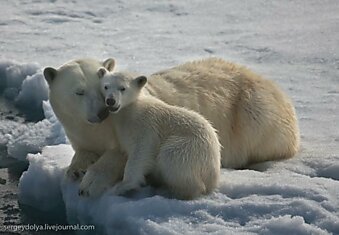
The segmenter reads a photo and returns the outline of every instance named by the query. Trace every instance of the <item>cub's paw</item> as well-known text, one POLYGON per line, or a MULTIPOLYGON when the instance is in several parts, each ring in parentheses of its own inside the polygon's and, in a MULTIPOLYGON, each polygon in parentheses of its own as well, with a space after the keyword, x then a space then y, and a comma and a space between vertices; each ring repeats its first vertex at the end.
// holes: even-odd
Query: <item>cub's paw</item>
POLYGON ((86 172, 86 170, 74 167, 75 166, 70 165, 66 171, 66 176, 70 179, 74 181, 80 181, 82 179, 86 172))
POLYGON ((113 186, 112 193, 116 195, 126 195, 134 192, 139 190, 144 183, 143 182, 139 183, 130 182, 122 181, 113 186))
POLYGON ((114 183, 113 177, 109 174, 104 172, 100 172, 90 169, 89 168, 82 180, 79 187, 79 192, 78 192, 80 196, 89 197, 95 197, 99 196, 114 185, 115 181, 114 183))

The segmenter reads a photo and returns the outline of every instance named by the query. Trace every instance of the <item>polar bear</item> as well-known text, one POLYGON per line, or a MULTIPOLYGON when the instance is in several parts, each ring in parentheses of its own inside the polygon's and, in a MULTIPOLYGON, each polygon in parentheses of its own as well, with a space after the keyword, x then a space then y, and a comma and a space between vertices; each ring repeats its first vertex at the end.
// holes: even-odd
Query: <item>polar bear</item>
MULTIPOLYGON (((286 94, 273 82, 265 79, 245 68, 217 58, 209 58, 183 64, 151 75, 143 90, 146 94, 157 98, 170 105, 183 107, 197 112, 207 119, 217 131, 222 148, 221 153, 222 166, 228 168, 242 168, 252 163, 270 160, 277 160, 289 158, 295 155, 299 148, 299 128, 293 104, 286 94)), ((68 170, 68 176, 74 179, 81 179, 83 174, 87 172, 81 182, 80 189, 80 194, 93 196, 99 194, 122 179, 127 157, 116 149, 117 140, 113 128, 113 123, 110 118, 104 119, 108 115, 100 90, 100 80, 97 74, 98 69, 103 66, 111 72, 114 68, 115 63, 112 58, 102 62, 92 59, 81 59, 69 62, 57 69, 51 67, 45 68, 44 73, 50 89, 49 97, 53 110, 62 124, 75 152, 72 162, 68 170)))
POLYGON ((118 152, 114 152, 116 139, 112 131, 113 123, 107 117, 109 113, 105 105, 104 100, 100 92, 100 83, 97 74, 97 70, 103 66, 110 71, 114 69, 115 61, 112 59, 108 59, 102 62, 92 59, 81 59, 68 62, 57 69, 50 67, 44 68, 44 75, 49 87, 49 100, 56 116, 62 124, 66 134, 75 152, 71 163, 66 172, 67 177, 74 180, 80 180, 87 171, 87 177, 92 183, 87 195, 96 195, 122 179, 123 171, 126 160, 124 155, 118 152), (110 175, 104 175, 104 172, 110 172, 110 175), (110 164, 105 163, 110 162, 110 164))
POLYGON ((289 158, 295 155, 299 148, 300 139, 298 123, 294 107, 288 96, 272 81, 263 78, 244 67, 216 58, 207 59, 190 62, 154 74, 149 78, 149 82, 145 89, 152 95, 171 105, 181 106, 198 112, 208 120, 218 132, 219 139, 222 146, 221 154, 222 166, 226 168, 242 168, 254 163, 270 160, 279 160, 289 158))
POLYGON ((145 176, 149 175, 161 185, 166 186, 174 196, 180 199, 192 199, 203 194, 209 193, 216 188, 220 172, 220 145, 217 134, 209 122, 198 113, 179 107, 169 105, 154 97, 143 94, 143 88, 147 81, 145 76, 134 76, 128 73, 110 73, 104 68, 99 68, 98 75, 101 80, 101 90, 111 114, 119 147, 122 151, 127 153, 127 161, 122 181, 112 189, 118 195, 124 194, 129 191, 138 189, 145 181, 145 176))

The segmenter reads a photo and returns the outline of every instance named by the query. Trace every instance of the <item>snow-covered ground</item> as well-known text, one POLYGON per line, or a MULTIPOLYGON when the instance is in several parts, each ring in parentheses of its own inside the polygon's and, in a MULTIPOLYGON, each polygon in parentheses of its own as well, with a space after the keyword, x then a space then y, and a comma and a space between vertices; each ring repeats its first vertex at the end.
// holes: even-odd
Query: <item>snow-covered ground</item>
MULTIPOLYGON (((67 221, 71 223, 95 224, 100 232, 108 234, 241 234, 339 234, 339 13, 339 4, 332 0, 305 0, 275 1, 257 0, 239 1, 207 0, 175 1, 142 1, 134 0, 106 1, 102 0, 88 1, 76 0, 72 1, 2 0, 0 10, 0 107, 0 147, 13 157, 23 161, 29 152, 29 170, 23 174, 19 183, 19 198, 21 203, 45 211, 46 216, 60 212, 60 208, 66 207, 67 221), (181 201, 165 198, 149 186, 132 198, 117 197, 107 194, 97 199, 85 199, 77 197, 77 185, 63 180, 63 171, 71 159, 72 151, 48 103, 42 101, 47 99, 47 87, 40 70, 45 66, 57 66, 71 59, 82 57, 92 57, 100 59, 115 57, 119 67, 147 74, 193 59, 208 57, 215 56, 243 64, 275 81, 292 97, 296 107, 301 131, 302 149, 296 157, 287 161, 261 163, 244 170, 222 170, 222 179, 218 191, 208 196, 192 201, 181 201), (2 101, 14 106, 20 111, 20 115, 4 109, 2 101), (25 122, 24 117, 36 122, 25 122), (51 147, 43 146, 65 144, 51 147)), ((6 156, 0 156, 0 166, 4 167, 9 164, 6 156)), ((0 205, 5 199, 0 198, 0 205)))

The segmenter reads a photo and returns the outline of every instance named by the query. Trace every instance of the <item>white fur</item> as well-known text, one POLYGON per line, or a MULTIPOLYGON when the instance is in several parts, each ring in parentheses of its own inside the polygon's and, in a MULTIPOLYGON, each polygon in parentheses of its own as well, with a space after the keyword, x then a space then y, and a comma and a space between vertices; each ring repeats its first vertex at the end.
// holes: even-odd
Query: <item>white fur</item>
MULTIPOLYGON (((152 75, 144 89, 146 93, 172 105, 184 107, 199 113, 212 123, 213 127, 218 131, 219 140, 222 146, 221 155, 223 167, 236 168, 243 167, 253 162, 283 159, 294 156, 299 149, 299 132, 297 120, 293 105, 289 98, 271 81, 262 78, 249 70, 220 59, 211 58, 203 60, 187 63, 152 75)), ((89 167, 88 171, 95 172, 84 178, 79 189, 87 194, 98 195, 106 188, 115 184, 122 176, 120 167, 125 166, 126 156, 111 151, 117 146, 117 139, 113 130, 114 122, 109 118, 99 123, 93 124, 88 121, 98 121, 96 115, 105 104, 100 94, 100 81, 97 74, 98 69, 103 66, 112 70, 114 65, 110 59, 103 63, 92 59, 83 59, 69 62, 57 69, 56 78, 52 81, 46 76, 50 89, 50 99, 54 112, 63 125, 67 135, 76 153, 67 174, 71 177, 79 175, 89 167), (110 170, 106 175, 111 175, 105 186, 98 188, 92 183, 98 181, 94 179, 106 165, 111 165, 115 170, 110 170), (80 88, 85 88, 84 96, 76 96, 75 92, 80 88), (104 156, 103 160, 91 165, 97 158, 104 156), (97 190, 92 190, 93 186, 97 190)))
POLYGON ((100 81, 97 75, 97 71, 100 67, 104 66, 109 69, 113 69, 114 59, 109 63, 101 62, 90 59, 83 59, 69 62, 57 69, 54 78, 49 75, 48 70, 55 70, 52 68, 46 68, 44 73, 49 85, 49 99, 56 115, 62 124, 75 152, 75 154, 67 171, 67 176, 74 180, 80 180, 86 172, 86 174, 80 185, 80 194, 95 196, 100 194, 107 188, 111 187, 117 182, 122 179, 123 169, 125 165, 126 159, 122 154, 113 150, 116 146, 116 137, 112 130, 113 126, 112 120, 108 118, 100 122, 98 115, 99 111, 105 108, 104 100, 100 92, 100 81))
POLYGON ((299 148, 299 130, 294 107, 291 101, 274 82, 265 79, 243 67, 215 58, 187 63, 152 75, 146 88, 150 94, 164 101, 169 104, 184 107, 198 112, 208 120, 218 132, 220 142, 223 147, 221 152, 222 166, 228 168, 241 168, 251 163, 272 160, 286 159, 295 155, 299 148))
POLYGON ((130 190, 138 189, 145 181, 145 176, 150 175, 156 180, 167 186, 175 196, 181 199, 191 199, 210 192, 216 187, 220 172, 220 145, 217 135, 209 122, 200 115, 187 109, 169 105, 151 96, 146 96, 140 93, 144 84, 139 84, 140 79, 125 73, 107 73, 102 79, 102 92, 105 97, 113 97, 116 101, 115 105, 120 108, 111 115, 115 128, 116 134, 120 149, 127 153, 128 158, 122 182, 118 183, 114 188, 115 194, 123 194, 130 190), (119 91, 122 86, 125 91, 119 91))

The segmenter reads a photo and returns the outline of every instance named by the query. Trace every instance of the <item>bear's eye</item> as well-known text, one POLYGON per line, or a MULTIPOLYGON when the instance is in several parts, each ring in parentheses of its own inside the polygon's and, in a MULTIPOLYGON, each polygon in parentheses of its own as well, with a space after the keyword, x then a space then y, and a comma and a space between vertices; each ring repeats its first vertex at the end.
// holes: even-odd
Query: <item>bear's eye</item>
POLYGON ((120 89, 119 87, 119 91, 123 92, 124 91, 127 89, 125 87, 121 87, 120 89))
POLYGON ((78 90, 80 91, 76 91, 76 95, 81 96, 83 96, 85 92, 82 90, 78 90))
POLYGON ((106 84, 104 87, 105 90, 108 90, 108 86, 106 84))

